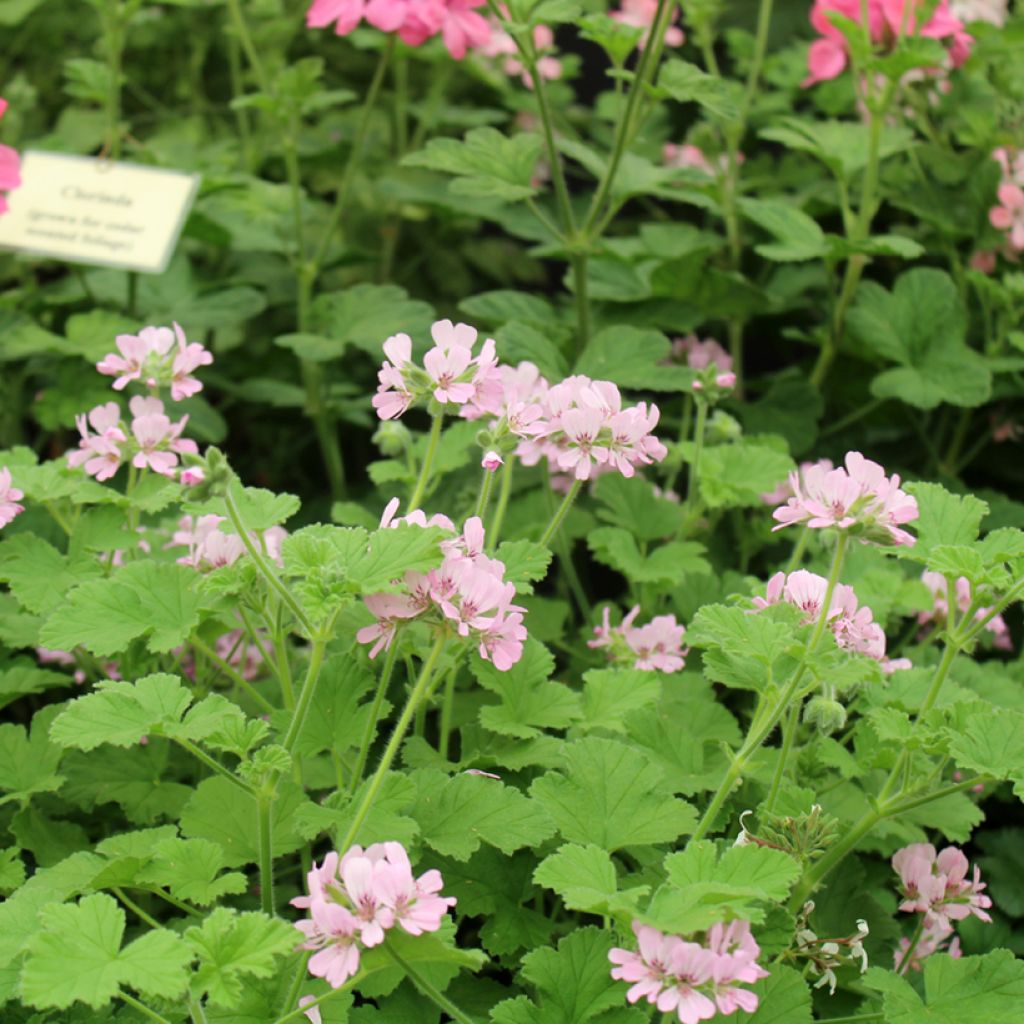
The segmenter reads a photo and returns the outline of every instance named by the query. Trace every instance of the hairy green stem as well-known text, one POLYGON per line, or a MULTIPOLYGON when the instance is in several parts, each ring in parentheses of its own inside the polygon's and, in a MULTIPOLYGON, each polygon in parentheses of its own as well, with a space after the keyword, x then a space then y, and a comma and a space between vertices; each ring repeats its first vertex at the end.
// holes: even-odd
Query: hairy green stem
POLYGON ((158 1022, 158 1024, 172 1024, 168 1019, 126 992, 119 991, 116 997, 149 1019, 158 1022))
POLYGON ((176 738, 175 741, 198 760, 215 772, 228 780, 251 796, 256 796, 255 790, 246 782, 191 741, 181 738, 176 738))
POLYGON ((272 817, 273 795, 268 793, 260 793, 257 797, 258 831, 259 843, 259 866, 261 910, 268 915, 274 915, 274 886, 272 832, 272 817))
POLYGON ((217 666, 219 670, 241 689, 266 713, 272 713, 277 710, 273 704, 264 697, 228 662, 217 654, 213 648, 194 635, 189 642, 196 649, 217 666))
POLYGON ((117 887, 112 887, 112 891, 115 896, 142 921, 153 928, 162 928, 161 924, 147 912, 125 894, 121 888, 117 887))
POLYGON ((422 667, 418 678, 395 727, 376 770, 353 817, 346 834, 338 849, 344 852, 351 846, 370 809, 397 754, 419 705, 429 689, 434 671, 448 638, 443 632, 435 641, 422 667))
POLYGON ((563 499, 540 539, 539 543, 543 546, 549 546, 552 539, 558 531, 571 508, 582 486, 582 481, 577 479, 573 481, 569 491, 563 499))
POLYGON ((381 948, 407 976, 414 986, 457 1024, 477 1024, 477 1022, 457 1006, 446 996, 416 970, 386 942, 381 948))
POLYGON ((419 507, 425 495, 439 442, 441 434, 444 413, 441 411, 432 417, 431 427, 426 450, 415 487, 408 500, 407 511, 411 512, 419 507))
POLYGON ((496 471, 491 469, 483 468, 480 491, 474 515, 482 520, 486 512, 487 507, 489 503, 496 471))
POLYGON ((401 627, 398 627, 388 647, 383 667, 373 700, 371 709, 350 781, 350 789, 354 794, 362 780, 369 753, 380 717, 380 710, 388 689, 397 657, 401 627))
POLYGON ((364 972, 360 971, 337 988, 333 989, 303 1006, 294 1009, 277 1018, 272 1024, 284 1024, 302 1017, 310 1010, 319 1006, 335 997, 351 990, 364 980, 364 972))
POLYGON ((307 673, 287 731, 282 742, 284 747, 291 754, 304 725, 315 694, 327 644, 331 638, 337 613, 334 614, 325 627, 323 634, 318 634, 313 641, 307 673))
POLYGON ((502 477, 497 506, 486 532, 488 548, 492 550, 496 547, 499 541, 505 516, 510 498, 515 456, 510 454, 507 459, 502 469, 502 477))

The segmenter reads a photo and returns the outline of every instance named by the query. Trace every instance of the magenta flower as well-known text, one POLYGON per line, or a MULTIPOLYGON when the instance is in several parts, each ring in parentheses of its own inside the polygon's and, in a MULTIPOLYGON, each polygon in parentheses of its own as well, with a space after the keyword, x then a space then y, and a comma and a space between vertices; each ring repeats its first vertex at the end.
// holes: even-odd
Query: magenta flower
POLYGON ((937 854, 932 844, 920 843, 901 848, 892 858, 892 867, 900 877, 904 891, 900 910, 925 913, 925 927, 936 927, 945 932, 952 931, 952 921, 961 920, 973 915, 986 923, 992 920, 986 911, 992 906, 992 900, 982 892, 987 887, 980 881, 980 869, 975 865, 972 879, 968 879, 969 861, 958 847, 947 847, 937 854))
POLYGON ((24 496, 23 492, 12 485, 12 475, 6 466, 0 469, 0 528, 10 524, 16 517, 24 511, 24 506, 18 503, 24 496))
MULTIPOLYGON (((22 182, 20 170, 20 156, 16 150, 6 145, 0 145, 0 216, 8 211, 7 193, 19 187, 22 182)), ((8 106, 7 101, 0 96, 0 118, 1 120, 8 106)))
POLYGON ((847 452, 844 468, 828 470, 820 464, 810 466, 801 472, 791 474, 789 482, 794 494, 772 514, 779 524, 774 531, 799 522, 810 528, 827 528, 852 529, 863 541, 891 545, 914 545, 915 538, 900 527, 918 517, 918 507, 915 499, 901 490, 899 476, 886 477, 884 469, 858 452, 847 452))

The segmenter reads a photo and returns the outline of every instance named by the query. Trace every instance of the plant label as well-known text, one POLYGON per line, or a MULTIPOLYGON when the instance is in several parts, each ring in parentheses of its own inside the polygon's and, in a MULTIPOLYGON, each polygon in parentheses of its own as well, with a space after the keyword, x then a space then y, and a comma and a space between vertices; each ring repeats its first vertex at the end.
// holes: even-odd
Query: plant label
POLYGON ((108 266, 150 273, 163 273, 171 258, 198 187, 200 176, 166 169, 65 154, 30 150, 23 154, 21 169, 22 185, 9 194, 9 213, 0 219, 0 247, 77 263, 108 266))

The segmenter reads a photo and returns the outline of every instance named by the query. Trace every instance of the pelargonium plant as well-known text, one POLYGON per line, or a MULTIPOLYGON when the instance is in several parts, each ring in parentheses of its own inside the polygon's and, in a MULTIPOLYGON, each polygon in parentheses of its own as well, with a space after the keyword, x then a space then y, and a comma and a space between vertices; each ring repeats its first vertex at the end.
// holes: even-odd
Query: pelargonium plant
MULTIPOLYGON (((41 149, 76 155, 74 195, 118 208, 73 230, 131 233, 131 214, 102 190, 110 160, 187 171, 202 178, 167 270, 151 274, 4 249, 0 261, 0 1014, 5 1024, 154 1021, 158 1024, 632 1024, 1016 1022, 1024 987, 1024 908, 1019 879, 1024 783, 1024 518, 1017 447, 1024 436, 1024 57, 1021 12, 995 0, 826 0, 729 6, 717 0, 330 0, 210 4, 87 0, 86 5, 0 4, 14 62, 1 99, 0 214, 41 149)), ((33 206, 31 229, 55 237, 73 226, 33 206)))

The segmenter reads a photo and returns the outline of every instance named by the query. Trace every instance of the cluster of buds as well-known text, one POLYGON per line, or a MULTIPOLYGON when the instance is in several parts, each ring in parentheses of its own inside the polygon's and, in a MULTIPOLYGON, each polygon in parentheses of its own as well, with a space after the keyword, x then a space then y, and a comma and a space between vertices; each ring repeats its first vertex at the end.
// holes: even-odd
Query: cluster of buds
POLYGON ((74 468, 82 466, 87 474, 101 481, 111 478, 124 462, 128 461, 137 469, 148 469, 167 477, 176 477, 180 454, 198 454, 196 442, 181 436, 188 421, 187 415, 176 422, 166 415, 163 403, 157 398, 136 395, 128 402, 132 418, 130 426, 123 420, 121 410, 117 403, 109 402, 95 407, 87 414, 76 417, 80 438, 78 449, 69 453, 68 464, 74 468))
MULTIPOLYGON (((401 592, 366 595, 364 602, 377 621, 357 631, 357 642, 371 645, 370 658, 391 646, 399 626, 417 619, 453 630, 461 637, 473 640, 482 658, 489 660, 501 671, 506 671, 521 658, 527 631, 523 623, 523 608, 512 603, 516 595, 515 584, 504 580, 505 564, 484 554, 485 532, 479 516, 466 520, 463 532, 441 542, 443 561, 438 568, 427 573, 408 571, 398 583, 403 587, 401 592)), ((395 518, 399 502, 396 497, 387 506, 381 521, 381 528, 396 528, 404 524, 420 528, 436 527, 452 534, 457 534, 454 524, 444 515, 436 515, 428 519, 421 510, 415 510, 405 517, 395 518)))
POLYGON ((1002 174, 997 193, 998 203, 989 210, 989 219, 992 226, 1006 233, 1004 255, 1015 262, 1024 250, 1024 150, 1013 151, 998 147, 993 153, 993 158, 999 163, 1002 174))
POLYGON ((796 815, 766 814, 760 824, 757 834, 748 828, 744 819, 754 812, 748 810, 740 815, 740 832, 733 845, 757 845, 779 850, 797 859, 804 864, 817 859, 837 840, 839 832, 837 819, 823 811, 821 805, 815 804, 809 811, 796 815))
POLYGON ((308 895, 293 898, 292 905, 309 911, 309 918, 295 923, 306 939, 301 948, 315 951, 308 963, 309 974, 322 978, 334 989, 358 972, 361 950, 381 945, 390 929, 398 926, 409 935, 417 936, 438 930, 449 909, 455 905, 456 899, 439 895, 444 881, 439 871, 431 870, 415 878, 407 852, 399 842, 375 843, 364 850, 356 844, 342 856, 333 850, 307 874, 308 895))
POLYGON ((789 604, 803 611, 803 624, 814 624, 825 613, 828 626, 840 648, 864 655, 880 662, 887 673, 910 667, 910 663, 905 659, 889 660, 886 655, 886 638, 883 630, 874 620, 869 606, 859 606, 854 589, 848 585, 835 584, 827 612, 823 607, 829 582, 823 577, 807 570, 798 570, 788 574, 781 571, 773 575, 768 583, 765 597, 754 597, 753 604, 756 611, 781 603, 789 604))
POLYGON ((137 381, 151 391, 168 386, 173 401, 181 401, 193 396, 202 390, 202 383, 192 375, 194 371, 213 362, 213 355, 199 343, 188 342, 181 327, 175 322, 173 328, 149 326, 142 329, 138 335, 118 335, 114 340, 120 353, 110 353, 95 366, 101 374, 115 377, 113 389, 121 391, 132 381, 137 381))
POLYGON ((938 853, 932 844, 920 843, 904 847, 892 856, 892 866, 901 879, 903 897, 899 908, 907 913, 924 913, 924 927, 937 929, 948 934, 953 928, 952 922, 975 916, 985 923, 992 919, 987 912, 993 902, 984 892, 986 885, 980 880, 980 869, 975 864, 972 877, 968 877, 970 866, 968 859, 959 848, 950 846, 938 853))
POLYGON ((657 616, 644 626, 633 626, 641 608, 637 604, 624 617, 620 625, 612 627, 610 623, 610 609, 606 606, 603 610, 602 623, 594 628, 594 639, 588 641, 589 648, 604 649, 611 663, 647 671, 677 672, 683 669, 688 648, 682 646, 685 629, 672 614, 657 616))
MULTIPOLYGON (((178 528, 173 534, 169 547, 187 547, 188 553, 178 558, 177 562, 205 572, 231 565, 246 553, 246 547, 241 537, 234 533, 226 533, 220 528, 227 518, 214 514, 206 514, 195 519, 187 514, 178 520, 178 528)), ((261 548, 263 554, 277 564, 281 565, 281 546, 288 533, 282 526, 273 526, 263 531, 254 531, 249 535, 255 546, 261 548)))
POLYGON ((401 333, 388 337, 383 346, 387 358, 378 373, 379 386, 371 402, 382 420, 399 418, 415 404, 432 399, 441 406, 462 406, 469 402, 486 400, 488 389, 497 389, 494 371, 497 365, 494 339, 486 339, 477 355, 472 354, 479 333, 470 325, 443 320, 434 323, 430 331, 435 345, 425 354, 422 368, 412 362, 412 340, 407 334, 401 333))
POLYGON ((834 994, 837 983, 836 970, 846 965, 857 965, 862 974, 868 969, 868 958, 863 943, 869 934, 867 922, 863 919, 856 920, 857 931, 851 936, 821 939, 809 926, 809 918, 815 907, 813 901, 807 901, 797 919, 793 957, 805 961, 811 974, 821 975, 813 987, 822 988, 828 985, 829 995, 834 994))
MULTIPOLYGON (((929 611, 923 611, 918 614, 918 621, 922 626, 933 624, 940 628, 947 623, 949 614, 948 588, 946 579, 941 573, 926 571, 922 575, 922 581, 931 593, 933 600, 933 608, 929 611)), ((994 648, 1002 650, 1012 650, 1012 641, 1008 625, 1002 615, 996 615, 985 624, 985 630, 992 634, 994 648)), ((955 582, 955 595, 957 607, 961 615, 967 612, 973 602, 974 596, 970 582, 966 577, 959 577, 955 582)), ((981 607, 976 612, 974 618, 980 620, 986 617, 992 609, 988 607, 981 607)))
POLYGON ((727 925, 719 923, 710 928, 702 942, 690 941, 674 935, 667 935, 636 920, 632 926, 639 947, 638 952, 615 947, 609 951, 612 978, 632 983, 625 997, 632 1004, 644 999, 665 1014, 675 1013, 682 1024, 697 1024, 718 1014, 729 1015, 740 1009, 752 1014, 758 1007, 758 995, 740 985, 753 983, 769 975, 756 961, 761 951, 751 933, 749 922, 736 920, 727 925))
POLYGON ((672 351, 673 357, 686 363, 696 373, 691 385, 692 390, 706 400, 712 403, 732 391, 736 383, 736 378, 731 357, 717 341, 711 338, 701 340, 694 333, 673 342, 672 351))
POLYGON ((810 528, 836 528, 849 531, 863 542, 872 542, 884 545, 914 545, 915 537, 900 527, 918 518, 917 500, 900 489, 900 476, 886 477, 883 467, 853 450, 845 456, 845 468, 826 469, 823 464, 814 464, 790 475, 789 483, 794 495, 774 511, 773 518, 778 522, 775 531, 793 524, 804 524, 810 528))

